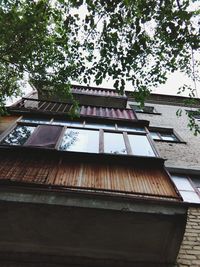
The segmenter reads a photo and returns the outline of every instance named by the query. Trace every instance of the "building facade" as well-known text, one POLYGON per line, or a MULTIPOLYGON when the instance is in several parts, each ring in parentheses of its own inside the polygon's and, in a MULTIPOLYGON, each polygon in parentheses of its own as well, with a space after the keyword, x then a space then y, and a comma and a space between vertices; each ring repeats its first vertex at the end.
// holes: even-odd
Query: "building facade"
POLYGON ((0 221, 0 261, 7 266, 128 266, 149 267, 199 266, 199 246, 200 230, 198 205, 200 201, 198 189, 199 161, 198 153, 200 149, 199 138, 194 136, 187 126, 186 116, 176 117, 176 111, 181 107, 185 109, 181 98, 152 95, 145 107, 141 110, 128 93, 122 96, 112 90, 79 86, 73 86, 73 97, 79 101, 79 117, 71 117, 70 112, 72 105, 70 101, 40 96, 35 91, 9 108, 10 115, 0 119, 0 155, 1 159, 0 172, 0 196, 2 215, 0 221))
MULTIPOLYGON (((152 94, 146 104, 144 110, 137 110, 136 112, 139 119, 145 119, 150 121, 150 126, 149 128, 156 147, 162 157, 166 159, 165 165, 170 173, 173 180, 182 197, 184 202, 188 207, 188 212, 187 223, 183 241, 177 258, 177 266, 196 266, 194 267, 200 266, 200 210, 199 206, 200 202, 200 193, 199 189, 200 175, 200 159, 199 155, 200 149, 200 140, 199 135, 195 136, 194 131, 189 129, 190 121, 189 123, 188 113, 194 113, 200 108, 200 101, 198 99, 188 107, 187 98, 175 96, 155 95, 152 94), (178 110, 182 110, 180 117, 176 115, 178 110)), ((134 99, 130 99, 128 106, 136 109, 134 99)), ((195 124, 199 125, 199 117, 196 113, 193 118, 195 124)))

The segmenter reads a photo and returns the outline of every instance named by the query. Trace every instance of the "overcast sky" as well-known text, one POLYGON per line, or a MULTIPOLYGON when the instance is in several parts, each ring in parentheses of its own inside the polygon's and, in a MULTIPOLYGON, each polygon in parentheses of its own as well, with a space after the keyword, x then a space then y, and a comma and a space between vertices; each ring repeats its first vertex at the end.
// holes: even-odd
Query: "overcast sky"
MULTIPOLYGON (((158 86, 158 87, 153 89, 152 93, 164 94, 171 95, 177 95, 178 89, 185 84, 189 85, 193 87, 194 87, 192 80, 190 80, 180 72, 176 71, 175 73, 169 75, 167 82, 163 85, 158 86)), ((106 81, 106 79, 99 87, 109 88, 113 88, 113 80, 109 79, 111 80, 106 81)), ((190 9, 193 10, 198 10, 200 7, 200 1, 196 1, 196 2, 190 4, 190 9)), ((32 89, 28 84, 23 88, 23 93, 25 94, 29 93, 32 89)), ((198 98, 200 97, 200 82, 196 83, 197 89, 195 93, 198 98)), ((132 87, 130 82, 128 83, 127 81, 126 85, 125 90, 131 91, 132 87)), ((17 100, 14 97, 12 100, 8 100, 7 103, 9 105, 17 100)), ((189 92, 185 91, 186 92, 179 94, 182 96, 188 96, 189 92)), ((200 61, 200 51, 199 53, 195 55, 200 61)), ((95 86, 97 85, 91 83, 90 86, 95 86)), ((198 19, 197 22, 194 22, 198 24, 198 19)))

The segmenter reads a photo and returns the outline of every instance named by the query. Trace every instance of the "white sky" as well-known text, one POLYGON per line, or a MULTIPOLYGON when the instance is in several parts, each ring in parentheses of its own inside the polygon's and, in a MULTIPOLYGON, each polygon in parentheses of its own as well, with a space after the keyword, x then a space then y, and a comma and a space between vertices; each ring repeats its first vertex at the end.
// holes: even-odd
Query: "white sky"
MULTIPOLYGON (((174 73, 169 75, 169 77, 167 81, 164 85, 160 85, 158 88, 153 89, 152 93, 162 94, 167 95, 177 95, 178 89, 180 87, 184 85, 182 84, 193 85, 191 81, 181 73, 177 71, 174 73)), ((109 81, 105 81, 99 86, 98 87, 108 88, 113 88, 113 80, 110 79, 109 81)), ((23 91, 24 95, 25 95, 32 91, 32 87, 31 86, 27 84, 23 89, 23 91)), ((12 104, 19 99, 21 98, 19 96, 18 98, 14 98, 10 99, 7 101, 7 105, 11 105, 12 104)), ((197 93, 196 97, 200 98, 200 83, 197 83, 197 93)), ((131 87, 131 82, 127 83, 126 84, 125 90, 130 91, 131 91, 132 85, 131 87)), ((178 95, 180 96, 188 96, 189 91, 188 93, 187 91, 185 92, 178 95)), ((92 86, 97 87, 96 84, 95 83, 91 83, 90 86, 92 86)))

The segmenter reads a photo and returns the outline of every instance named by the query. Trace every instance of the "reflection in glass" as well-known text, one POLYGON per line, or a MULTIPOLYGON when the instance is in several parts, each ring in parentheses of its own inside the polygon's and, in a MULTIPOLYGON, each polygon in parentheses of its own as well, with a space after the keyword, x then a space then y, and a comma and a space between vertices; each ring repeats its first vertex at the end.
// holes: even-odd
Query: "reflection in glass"
POLYGON ((67 129, 63 137, 62 142, 59 148, 61 150, 74 151, 81 152, 85 152, 98 153, 99 149, 99 132, 97 131, 86 130, 78 129, 67 129))
POLYGON ((35 128, 34 126, 17 126, 1 143, 1 144, 8 145, 23 145, 27 140, 33 132, 35 128))
POLYGON ((192 190, 193 192, 193 188, 190 183, 188 179, 186 178, 188 177, 173 175, 172 176, 171 175, 172 179, 174 182, 177 188, 177 189, 182 190, 192 190))
POLYGON ((127 154, 125 145, 123 135, 119 133, 109 133, 105 132, 104 135, 104 151, 105 153, 120 154, 127 154))
POLYGON ((49 124, 50 122, 50 120, 48 119, 40 118, 36 118, 24 117, 19 121, 24 122, 32 123, 43 124, 49 124))
POLYGON ((160 133, 160 135, 161 135, 163 140, 170 141, 177 141, 177 139, 174 134, 171 133, 171 134, 160 133))
POLYGON ((128 135, 128 136, 130 143, 132 151, 134 155, 149 156, 155 156, 155 155, 150 144, 146 136, 142 135, 128 135))
POLYGON ((128 132, 145 132, 144 128, 135 127, 123 126, 119 126, 118 124, 118 130, 124 131, 126 132, 130 131, 128 132))
POLYGON ((160 140, 160 139, 159 135, 155 132, 150 132, 150 134, 152 138, 152 139, 156 140, 160 140))
POLYGON ((83 126, 83 122, 68 121, 59 120, 55 120, 51 123, 54 125, 70 126, 84 127, 83 126))
POLYGON ((193 191, 180 191, 180 193, 184 201, 191 203, 200 203, 200 199, 198 195, 197 195, 195 191, 191 192, 193 191))
POLYGON ((112 124, 103 124, 89 123, 86 122, 86 126, 84 126, 88 128, 99 129, 106 129, 115 130, 115 126, 112 124))

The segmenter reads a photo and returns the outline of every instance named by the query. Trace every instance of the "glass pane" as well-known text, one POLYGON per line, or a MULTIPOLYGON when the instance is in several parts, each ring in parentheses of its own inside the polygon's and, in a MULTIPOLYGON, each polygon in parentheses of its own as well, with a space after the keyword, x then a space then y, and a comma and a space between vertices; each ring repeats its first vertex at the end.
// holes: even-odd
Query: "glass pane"
POLYGON ((86 130, 80 129, 67 129, 63 137, 62 143, 61 144, 59 148, 61 150, 74 151, 81 152, 85 152, 98 153, 99 149, 99 132, 97 131, 86 130))
POLYGON ((131 107, 135 112, 140 111, 142 112, 143 111, 141 107, 138 105, 130 105, 131 107))
POLYGON ((145 132, 144 128, 135 127, 127 126, 122 126, 118 125, 118 130, 125 131, 125 132, 129 131, 130 132, 145 132))
POLYGON ((70 126, 84 127, 83 126, 83 122, 69 121, 57 120, 55 120, 51 123, 54 125, 70 126))
POLYGON ((105 131, 104 136, 104 151, 105 153, 120 154, 127 154, 125 145, 123 135, 119 133, 106 133, 105 131))
POLYGON ((23 118, 19 121, 31 123, 44 124, 49 124, 50 123, 50 119, 38 118, 33 118, 25 117, 23 118))
POLYGON ((138 105, 130 105, 132 109, 136 112, 146 112, 153 113, 154 111, 154 107, 150 106, 144 106, 143 108, 138 105))
POLYGON ((132 151, 134 155, 149 156, 155 156, 155 155, 149 142, 146 136, 142 135, 128 135, 128 136, 130 143, 132 151))
POLYGON ((39 125, 32 135, 31 136, 26 142, 24 145, 25 146, 34 146, 50 148, 54 148, 63 128, 62 126, 48 125, 39 125))
POLYGON ((152 138, 152 139, 156 140, 160 140, 160 138, 158 134, 156 133, 158 132, 150 132, 150 134, 152 138))
POLYGON ((200 187, 200 177, 191 177, 192 181, 195 185, 196 187, 200 187))
POLYGON ((33 132, 36 127, 32 126, 17 126, 1 143, 1 144, 12 145, 23 145, 33 132))
POLYGON ((187 178, 188 177, 173 175, 172 176, 171 175, 172 179, 174 182, 177 188, 177 189, 182 190, 189 190, 194 191, 194 190, 187 178))
POLYGON ((163 140, 168 141, 178 141, 174 134, 171 133, 171 134, 160 133, 160 135, 161 135, 163 140))
POLYGON ((200 199, 196 192, 188 191, 180 191, 180 193, 183 198, 183 200, 191 203, 200 203, 200 199))
POLYGON ((86 121, 85 127, 91 128, 94 129, 106 129, 115 130, 115 126, 111 124, 99 124, 93 123, 95 124, 91 123, 87 123, 86 121))

